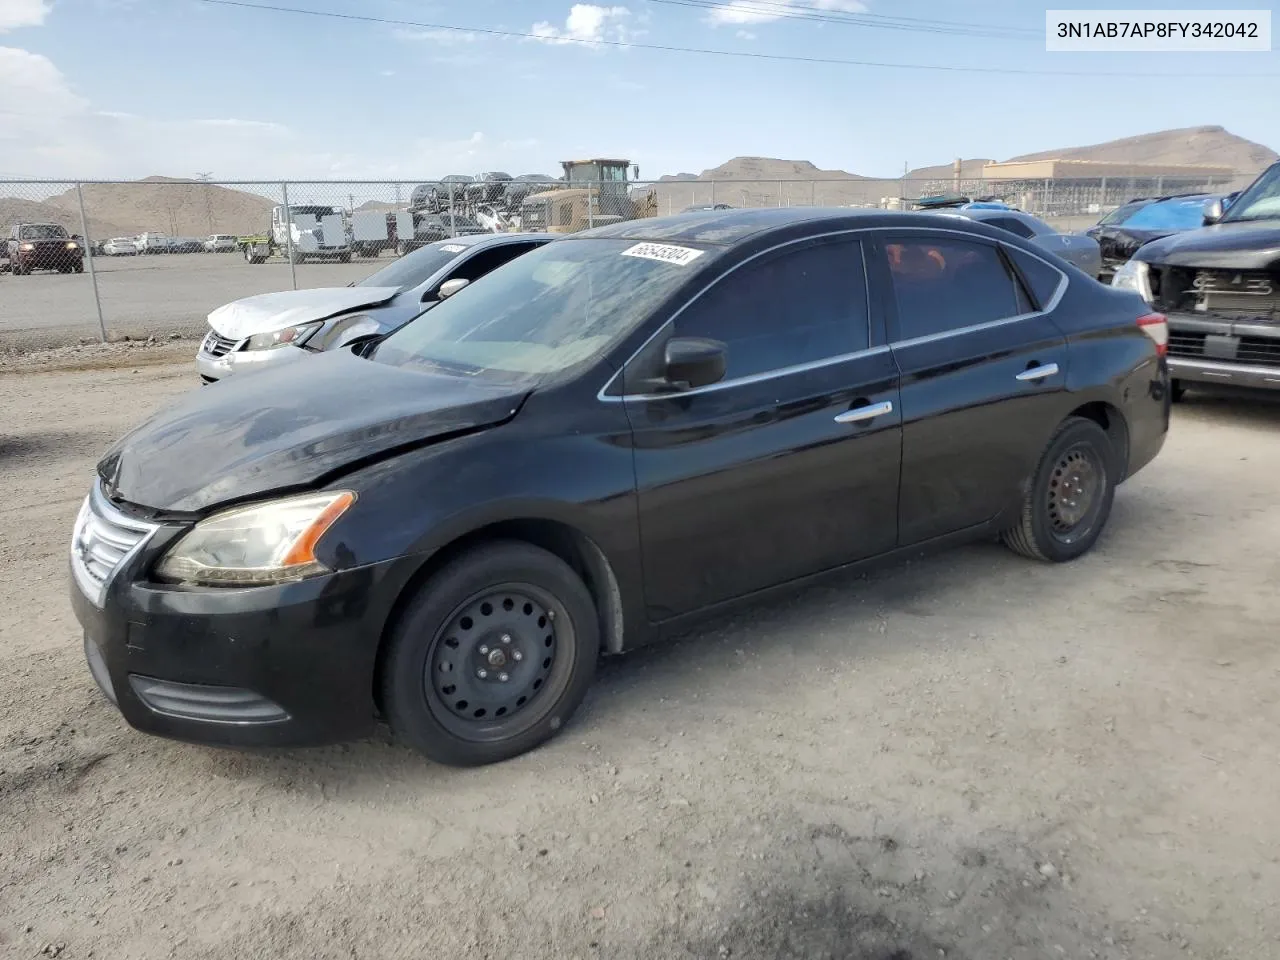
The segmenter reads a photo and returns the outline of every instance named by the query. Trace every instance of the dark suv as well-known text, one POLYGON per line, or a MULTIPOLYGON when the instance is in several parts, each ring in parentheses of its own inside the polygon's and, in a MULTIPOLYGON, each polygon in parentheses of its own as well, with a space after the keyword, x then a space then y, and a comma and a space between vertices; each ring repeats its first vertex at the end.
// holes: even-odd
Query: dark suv
POLYGON ((79 273, 84 271, 84 245, 79 239, 71 236, 62 225, 42 223, 24 223, 11 226, 5 243, 12 274, 16 276, 26 275, 37 269, 55 270, 65 273, 74 272, 79 273))
POLYGON ((1137 290, 1150 304, 1167 315, 1169 331, 1168 356, 1174 400, 1180 397, 1187 384, 1216 384, 1273 390, 1280 389, 1280 163, 1275 163, 1242 191, 1224 212, 1222 199, 1211 200, 1204 205, 1203 228, 1176 234, 1144 244, 1115 274, 1113 286, 1137 290))

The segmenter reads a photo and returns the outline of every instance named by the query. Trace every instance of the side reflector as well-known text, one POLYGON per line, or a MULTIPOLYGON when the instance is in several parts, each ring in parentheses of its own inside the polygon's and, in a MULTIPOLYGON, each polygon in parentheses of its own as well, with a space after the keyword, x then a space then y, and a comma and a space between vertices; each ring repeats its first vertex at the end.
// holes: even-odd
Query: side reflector
POLYGON ((1158 356, 1166 356, 1169 338, 1169 329, 1166 315, 1158 313, 1151 313, 1138 318, 1137 323, 1141 330, 1155 343, 1158 356))

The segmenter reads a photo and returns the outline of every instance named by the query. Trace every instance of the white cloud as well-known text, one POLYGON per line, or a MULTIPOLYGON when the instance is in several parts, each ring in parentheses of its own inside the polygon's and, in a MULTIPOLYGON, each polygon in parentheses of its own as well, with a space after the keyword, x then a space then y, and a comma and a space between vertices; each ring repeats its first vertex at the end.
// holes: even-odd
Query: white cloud
POLYGON ((478 35, 473 32, 438 29, 412 30, 404 29, 398 29, 393 32, 395 37, 402 40, 420 42, 429 42, 447 46, 472 43, 478 41, 478 35))
POLYGON ((41 26, 52 9, 51 0, 0 0, 0 33, 23 27, 41 26))
POLYGON ((73 89, 56 65, 45 56, 17 48, 0 47, 0 88, 6 95, 0 102, 0 171, 10 175, 49 178, 136 178, 151 175, 192 176, 195 171, 213 170, 217 179, 287 178, 410 179, 536 164, 537 142, 523 139, 493 139, 478 131, 456 139, 418 139, 388 151, 345 152, 341 142, 317 137, 315 131, 295 129, 283 123, 240 117, 158 119, 131 113, 99 109, 73 89))
POLYGON ((752 41, 757 39, 757 35, 744 29, 739 29, 735 35, 737 38, 745 41, 752 41))
POLYGON ((597 44, 605 40, 624 43, 633 35, 628 29, 627 21, 632 12, 625 6, 608 7, 592 4, 579 4, 572 5, 562 29, 546 21, 535 23, 530 32, 540 41, 556 44, 576 43, 581 44, 597 44))
POLYGON ((759 24, 780 20, 797 11, 815 11, 857 13, 866 12, 868 6, 860 0, 762 0, 729 0, 712 9, 705 20, 713 26, 759 24))

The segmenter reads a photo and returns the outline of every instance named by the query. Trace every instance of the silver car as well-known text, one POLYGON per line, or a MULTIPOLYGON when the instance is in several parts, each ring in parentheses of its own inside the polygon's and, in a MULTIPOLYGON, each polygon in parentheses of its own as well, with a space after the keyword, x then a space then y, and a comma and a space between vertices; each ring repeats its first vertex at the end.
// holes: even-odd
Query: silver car
POLYGON ((1102 273, 1102 260, 1100 246, 1094 238, 1081 234, 1066 234, 1058 232, 1048 223, 1030 214, 1016 210, 973 206, 940 211, 941 215, 962 217, 983 222, 989 225, 1027 239, 1075 266, 1090 276, 1096 278, 1102 273))
POLYGON ((471 282, 525 253, 559 237, 548 233, 512 233, 454 237, 425 245, 362 280, 345 287, 295 290, 251 296, 220 307, 208 315, 209 329, 196 355, 196 369, 206 384, 237 374, 293 362, 312 354, 388 334, 471 282))

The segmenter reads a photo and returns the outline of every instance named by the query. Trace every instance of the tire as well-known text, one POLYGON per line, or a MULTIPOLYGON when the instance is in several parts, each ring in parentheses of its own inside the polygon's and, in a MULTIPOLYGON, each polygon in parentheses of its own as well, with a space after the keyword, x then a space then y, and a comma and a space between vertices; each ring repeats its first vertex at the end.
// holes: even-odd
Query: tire
POLYGON ((348 264, 352 262, 352 254, 348 252, 339 255, 339 260, 341 263, 348 264))
POLYGON ((1020 518, 1014 526, 1002 533, 1001 538, 1010 549, 1027 558, 1050 562, 1068 562, 1091 550, 1104 528, 1111 510, 1119 469, 1115 452, 1105 431, 1096 422, 1072 416, 1062 423, 1045 449, 1023 501, 1020 518))
POLYGON ((434 761, 452 766, 478 766, 521 755, 556 735, 581 702, 594 676, 600 647, 598 617, 591 595, 580 577, 559 557, 524 542, 502 541, 477 547, 458 557, 419 588, 393 630, 383 663, 381 689, 385 715, 395 735, 434 761))
POLYGON ((1172 403, 1180 403, 1184 398, 1186 391, 1185 385, 1180 380, 1171 380, 1169 389, 1170 391, 1170 399, 1172 403))
POLYGON ((75 273, 80 274, 84 273, 84 266, 83 262, 78 262, 73 268, 75 273))

